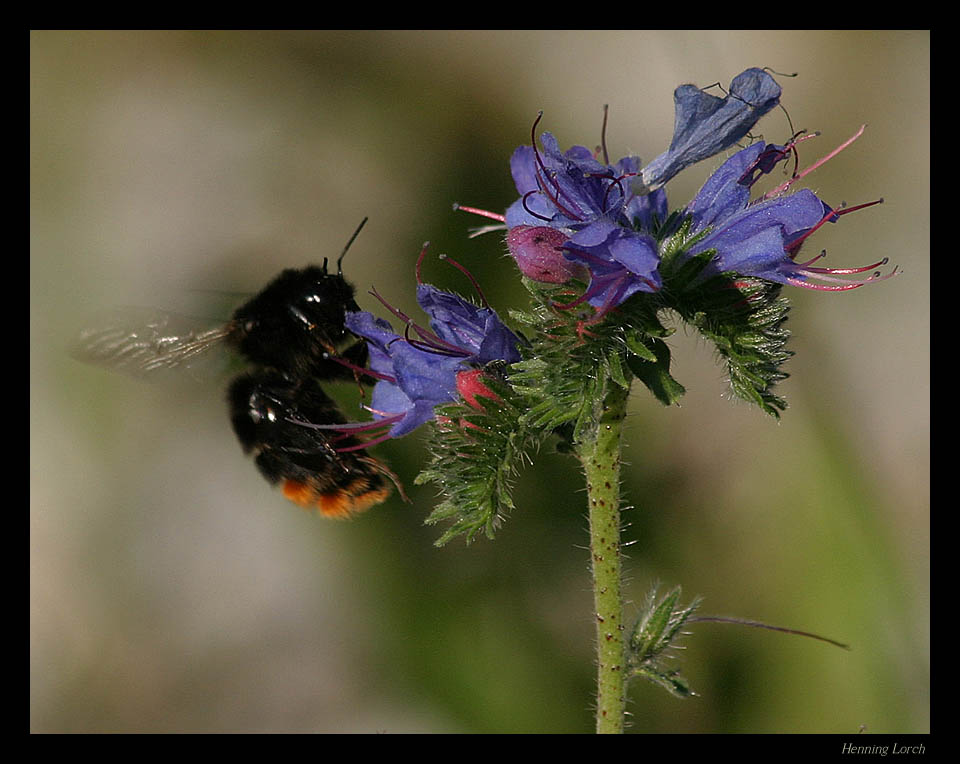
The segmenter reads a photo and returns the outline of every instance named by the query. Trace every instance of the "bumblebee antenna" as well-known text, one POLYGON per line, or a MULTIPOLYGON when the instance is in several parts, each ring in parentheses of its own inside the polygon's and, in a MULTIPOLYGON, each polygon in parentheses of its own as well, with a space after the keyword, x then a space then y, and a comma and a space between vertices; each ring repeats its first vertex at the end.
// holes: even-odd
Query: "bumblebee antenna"
POLYGON ((359 225, 348 241, 337 261, 338 275, 342 275, 342 270, 341 263, 347 252, 368 220, 368 217, 364 217, 359 225))

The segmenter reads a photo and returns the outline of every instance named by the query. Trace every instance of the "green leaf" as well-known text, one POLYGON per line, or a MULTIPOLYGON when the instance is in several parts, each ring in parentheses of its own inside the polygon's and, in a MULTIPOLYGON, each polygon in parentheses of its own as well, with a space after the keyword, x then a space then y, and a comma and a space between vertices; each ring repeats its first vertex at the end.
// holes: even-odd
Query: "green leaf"
POLYGON ((645 340, 648 335, 633 327, 627 327, 624 333, 624 339, 628 350, 641 359, 650 362, 656 362, 657 358, 653 350, 648 347, 645 340))
POLYGON ((627 664, 630 677, 641 677, 662 687, 678 697, 687 697, 694 695, 687 682, 680 674, 678 669, 668 667, 667 663, 672 657, 672 651, 683 634, 681 630, 700 604, 699 597, 687 606, 677 606, 682 591, 678 585, 657 602, 655 587, 649 592, 644 606, 631 633, 627 646, 628 658, 627 664))
POLYGON ((641 668, 633 675, 641 677, 656 684, 669 692, 676 697, 685 698, 697 695, 692 691, 686 679, 679 675, 679 671, 675 670, 667 672, 660 672, 647 668, 641 668))
POLYGON ((612 353, 607 356, 607 366, 610 379, 624 389, 629 389, 630 385, 630 381, 627 377, 621 362, 621 357, 619 353, 612 353))
POLYGON ((678 402, 685 392, 685 388, 670 375, 671 356, 669 348, 663 341, 655 338, 649 338, 645 345, 655 360, 646 360, 638 354, 627 355, 627 364, 633 374, 648 387, 655 397, 662 403, 669 406, 678 402))

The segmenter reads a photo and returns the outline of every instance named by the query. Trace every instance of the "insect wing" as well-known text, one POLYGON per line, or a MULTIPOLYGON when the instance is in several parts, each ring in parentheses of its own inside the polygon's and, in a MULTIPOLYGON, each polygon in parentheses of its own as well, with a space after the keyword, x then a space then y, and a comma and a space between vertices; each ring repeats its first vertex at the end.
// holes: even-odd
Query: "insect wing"
POLYGON ((158 378, 171 371, 185 372, 201 381, 226 374, 231 364, 224 342, 231 334, 233 326, 229 323, 212 328, 194 319, 163 311, 128 308, 102 316, 93 328, 83 330, 70 348, 71 355, 78 360, 122 372, 140 378, 158 378))

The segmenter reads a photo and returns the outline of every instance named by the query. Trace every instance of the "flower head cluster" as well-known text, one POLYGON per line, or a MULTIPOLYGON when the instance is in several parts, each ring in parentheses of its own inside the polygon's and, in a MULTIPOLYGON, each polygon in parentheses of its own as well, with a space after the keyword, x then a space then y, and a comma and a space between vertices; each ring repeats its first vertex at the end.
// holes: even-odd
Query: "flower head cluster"
POLYGON ((661 242, 685 220, 691 221, 690 234, 701 234, 682 256, 688 258, 711 250, 714 257, 703 275, 727 272, 821 290, 847 290, 881 278, 878 273, 856 280, 839 278, 874 270, 886 260, 859 268, 831 269, 813 266, 823 255, 801 263, 794 262, 802 244, 819 227, 863 206, 834 210, 808 189, 786 195, 787 188, 855 140, 859 133, 823 159, 759 199, 751 200, 751 185, 796 152, 796 144, 812 135, 781 146, 759 142, 737 152, 712 174, 696 197, 681 211, 672 227, 664 226, 669 211, 664 185, 682 169, 728 148, 744 137, 760 118, 779 103, 780 87, 766 71, 750 68, 735 78, 724 98, 708 94, 689 84, 675 90, 675 129, 670 148, 643 168, 638 157, 625 157, 610 165, 602 146, 603 161, 582 145, 562 152, 550 132, 515 150, 510 163, 519 197, 502 216, 465 208, 503 221, 508 229, 507 246, 525 277, 547 283, 563 283, 575 277, 590 282, 582 296, 562 308, 587 303, 595 308, 593 323, 638 292, 657 292, 663 285, 661 242))

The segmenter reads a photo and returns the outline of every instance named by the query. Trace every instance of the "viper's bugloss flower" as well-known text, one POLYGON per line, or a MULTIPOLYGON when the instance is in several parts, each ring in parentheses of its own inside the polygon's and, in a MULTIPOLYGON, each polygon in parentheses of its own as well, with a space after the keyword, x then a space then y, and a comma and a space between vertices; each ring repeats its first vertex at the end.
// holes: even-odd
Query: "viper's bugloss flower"
POLYGON ((585 146, 575 146, 562 153, 555 138, 549 131, 540 135, 540 149, 535 145, 518 147, 511 158, 510 165, 516 187, 521 197, 508 208, 504 219, 509 229, 519 225, 543 226, 569 230, 581 228, 601 217, 626 225, 630 222, 625 213, 628 202, 634 197, 630 181, 639 175, 639 158, 625 157, 613 165, 602 164, 585 146))
POLYGON ((781 88, 769 73, 757 68, 749 68, 732 80, 727 96, 723 98, 707 93, 693 85, 682 85, 675 90, 675 126, 670 148, 651 162, 641 171, 641 180, 648 190, 654 190, 661 187, 684 168, 716 154, 734 145, 750 131, 757 121, 779 103, 781 88))
POLYGON ((459 296, 442 291, 431 285, 420 283, 417 288, 417 301, 430 318, 430 329, 417 325, 398 310, 390 310, 407 325, 405 336, 398 335, 388 322, 363 311, 346 314, 346 326, 350 331, 366 340, 369 352, 369 372, 378 378, 369 408, 381 425, 390 425, 389 437, 401 437, 434 417, 434 407, 457 400, 458 393, 458 373, 500 360, 510 364, 520 360, 518 337, 506 327, 491 308, 477 306, 459 296), (417 338, 409 336, 412 329, 417 338))
POLYGON ((595 323, 638 291, 654 292, 662 288, 659 242, 685 218, 692 218, 691 234, 704 234, 681 258, 715 249, 716 256, 703 275, 730 272, 813 289, 841 291, 881 278, 877 273, 860 279, 838 278, 869 272, 887 260, 854 269, 815 267, 822 254, 799 264, 795 260, 804 241, 822 225, 863 206, 834 210, 809 190, 785 194, 790 186, 855 140, 859 133, 822 160, 756 201, 750 202, 750 186, 796 151, 796 144, 813 136, 808 134, 783 146, 758 142, 738 152, 709 177, 701 190, 666 232, 662 225, 670 218, 664 184, 684 168, 726 149, 745 136, 759 119, 779 103, 781 88, 772 77, 762 69, 750 68, 734 78, 725 97, 714 96, 688 84, 675 89, 675 129, 670 148, 642 169, 639 158, 630 155, 610 164, 604 140, 595 153, 579 145, 562 152, 554 135, 541 133, 538 147, 535 121, 530 144, 516 149, 509 163, 519 196, 502 215, 469 208, 462 208, 498 220, 507 227, 507 246, 523 274, 531 280, 555 284, 590 275, 586 293, 561 308, 588 303, 597 310, 588 323, 595 323))
MULTIPOLYGON (((817 290, 838 291, 856 288, 866 283, 895 275, 896 269, 884 276, 875 273, 859 280, 842 279, 837 277, 868 272, 886 263, 886 258, 870 265, 852 269, 813 267, 813 263, 823 257, 823 253, 806 262, 795 262, 803 242, 824 223, 837 221, 841 215, 882 201, 844 209, 833 209, 808 189, 783 196, 783 190, 813 168, 808 168, 786 184, 754 202, 750 201, 751 187, 756 180, 790 155, 792 145, 780 146, 758 142, 736 153, 714 172, 683 212, 693 219, 691 233, 708 232, 686 253, 691 256, 713 249, 717 253, 704 270, 705 275, 729 272, 817 290)), ((853 138, 816 165, 835 155, 862 133, 862 129, 853 138)))

